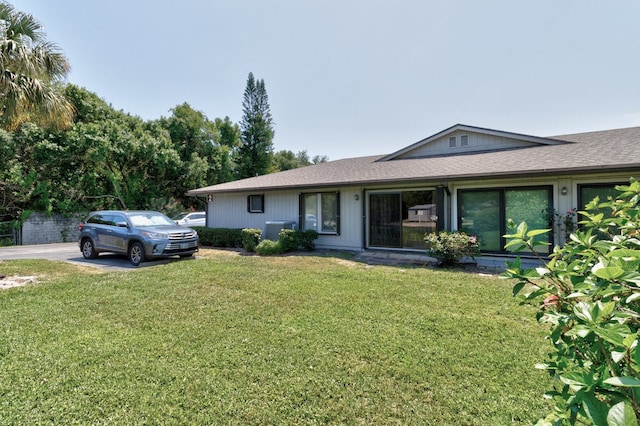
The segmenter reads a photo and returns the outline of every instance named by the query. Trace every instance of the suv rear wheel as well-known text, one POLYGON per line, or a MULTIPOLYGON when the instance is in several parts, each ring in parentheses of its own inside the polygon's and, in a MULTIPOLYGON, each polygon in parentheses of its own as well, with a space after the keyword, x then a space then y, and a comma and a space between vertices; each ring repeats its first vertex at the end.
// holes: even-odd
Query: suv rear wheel
POLYGON ((87 238, 85 238, 82 242, 81 249, 83 256, 86 259, 94 259, 98 257, 98 253, 96 252, 95 248, 91 239, 87 238))
POLYGON ((128 256, 129 259, 134 266, 137 266, 144 261, 145 256, 144 253, 144 249, 143 245, 139 242, 135 242, 130 246, 128 256))

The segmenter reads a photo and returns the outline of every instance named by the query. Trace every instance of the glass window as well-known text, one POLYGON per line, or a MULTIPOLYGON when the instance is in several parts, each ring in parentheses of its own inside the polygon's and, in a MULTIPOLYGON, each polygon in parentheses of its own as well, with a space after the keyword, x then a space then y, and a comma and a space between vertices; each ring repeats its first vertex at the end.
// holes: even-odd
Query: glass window
POLYGON ((321 234, 339 234, 339 193, 335 192, 330 193, 309 193, 301 195, 301 217, 302 230, 314 230, 321 234))
MULTIPOLYGON (((505 220, 512 219, 517 225, 523 221, 527 223, 528 229, 546 229, 550 228, 550 213, 553 211, 551 207, 551 190, 548 188, 529 188, 517 189, 505 189, 505 220)), ((550 248, 540 246, 536 250, 541 253, 548 253, 550 248)), ((546 242, 551 242, 552 234, 547 234, 546 242)), ((505 233, 507 233, 506 225, 505 221, 505 233)))
POLYGON ((549 213, 550 211, 549 188, 534 188, 526 189, 509 189, 505 190, 505 219, 512 219, 517 223, 524 221, 527 223, 529 229, 546 229, 549 225, 549 213))
MULTIPOLYGON (((611 183, 609 184, 588 184, 578 185, 578 202, 579 206, 578 210, 584 210, 585 206, 598 196, 598 198, 600 203, 607 202, 611 198, 615 200, 620 193, 620 192, 615 189, 615 186, 620 185, 626 185, 629 183, 611 183)), ((611 208, 603 208, 599 211, 604 214, 606 218, 611 216, 611 208)), ((583 218, 578 217, 578 222, 583 218)), ((579 223, 578 227, 583 227, 579 223)))
POLYGON ((264 195, 249 195, 247 199, 247 208, 248 212, 253 213, 264 213, 264 195))
POLYGON ((129 214, 130 220, 133 226, 137 227, 152 226, 156 226, 175 225, 174 221, 162 214, 157 212, 146 212, 144 213, 129 214))
POLYGON ((613 183, 609 184, 587 184, 579 185, 578 198, 579 207, 577 208, 580 210, 584 209, 585 205, 592 201, 595 197, 599 197, 600 202, 606 202, 609 197, 615 199, 621 193, 615 189, 615 186, 620 185, 626 185, 623 183, 613 183))
POLYGON ((501 191, 497 190, 472 190, 470 191, 461 191, 459 197, 460 208, 459 211, 459 229, 470 235, 474 235, 478 238, 478 242, 482 251, 500 251, 503 246, 501 236, 505 233, 501 231, 503 220, 500 213, 501 199, 501 191))
MULTIPOLYGON (((509 218, 518 223, 525 221, 530 229, 545 229, 549 227, 549 215, 552 210, 552 187, 544 187, 522 188, 501 188, 485 190, 461 190, 458 197, 459 205, 459 229, 471 235, 477 236, 481 251, 491 252, 505 252, 504 247, 506 242, 502 236, 507 233, 507 222, 509 218)), ((547 253, 550 248, 542 247, 542 251, 547 253)), ((547 238, 552 238, 551 234, 547 234, 547 238)))
POLYGON ((124 216, 122 215, 114 215, 112 219, 112 224, 115 226, 127 227, 127 222, 124 216))
POLYGON ((111 215, 107 215, 99 214, 99 213, 90 217, 87 221, 87 223, 99 224, 106 225, 110 225, 111 220, 112 216, 111 215))

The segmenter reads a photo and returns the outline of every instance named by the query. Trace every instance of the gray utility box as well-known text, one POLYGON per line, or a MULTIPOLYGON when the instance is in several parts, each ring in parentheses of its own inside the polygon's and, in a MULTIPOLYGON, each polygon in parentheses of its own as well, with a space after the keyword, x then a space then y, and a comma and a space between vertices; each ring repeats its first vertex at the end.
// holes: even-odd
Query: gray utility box
POLYGON ((280 230, 285 229, 296 229, 296 221, 277 220, 279 221, 267 221, 266 224, 263 239, 269 239, 267 240, 277 241, 279 237, 280 230))

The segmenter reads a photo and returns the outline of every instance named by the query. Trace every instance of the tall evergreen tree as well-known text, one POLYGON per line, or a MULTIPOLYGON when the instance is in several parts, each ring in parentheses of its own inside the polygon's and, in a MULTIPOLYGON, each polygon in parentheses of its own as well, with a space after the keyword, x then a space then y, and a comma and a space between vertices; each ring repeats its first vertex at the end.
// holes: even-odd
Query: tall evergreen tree
POLYGON ((273 140, 274 134, 273 123, 264 80, 255 80, 253 73, 249 73, 243 100, 243 116, 240 124, 241 134, 241 144, 237 153, 237 178, 246 178, 266 174, 273 171, 273 140))

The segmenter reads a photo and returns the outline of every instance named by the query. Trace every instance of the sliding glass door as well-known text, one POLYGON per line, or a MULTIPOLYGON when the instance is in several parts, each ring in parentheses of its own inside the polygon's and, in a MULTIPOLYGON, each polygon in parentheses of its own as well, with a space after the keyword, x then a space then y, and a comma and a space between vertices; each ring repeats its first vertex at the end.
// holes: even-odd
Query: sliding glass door
POLYGON ((371 193, 369 197, 369 247, 420 249, 425 249, 424 237, 427 232, 435 232, 438 218, 436 210, 435 191, 431 190, 417 191, 413 190, 379 193, 371 193))
MULTIPOLYGON (((545 229, 549 227, 550 215, 553 211, 552 198, 552 189, 549 185, 538 187, 512 188, 479 189, 461 190, 458 193, 458 228, 468 234, 477 236, 481 251, 505 253, 504 246, 506 242, 503 237, 507 232, 507 220, 511 219, 518 223, 525 221, 530 229, 545 229)), ((544 237, 547 242, 552 243, 552 235, 547 233, 544 237)), ((549 248, 545 247, 540 250, 546 254, 549 248)))
POLYGON ((375 247, 384 247, 397 248, 402 247, 402 231, 401 208, 401 197, 400 193, 387 193, 383 194, 371 194, 370 199, 370 215, 369 220, 370 224, 369 231, 369 245, 375 247))

